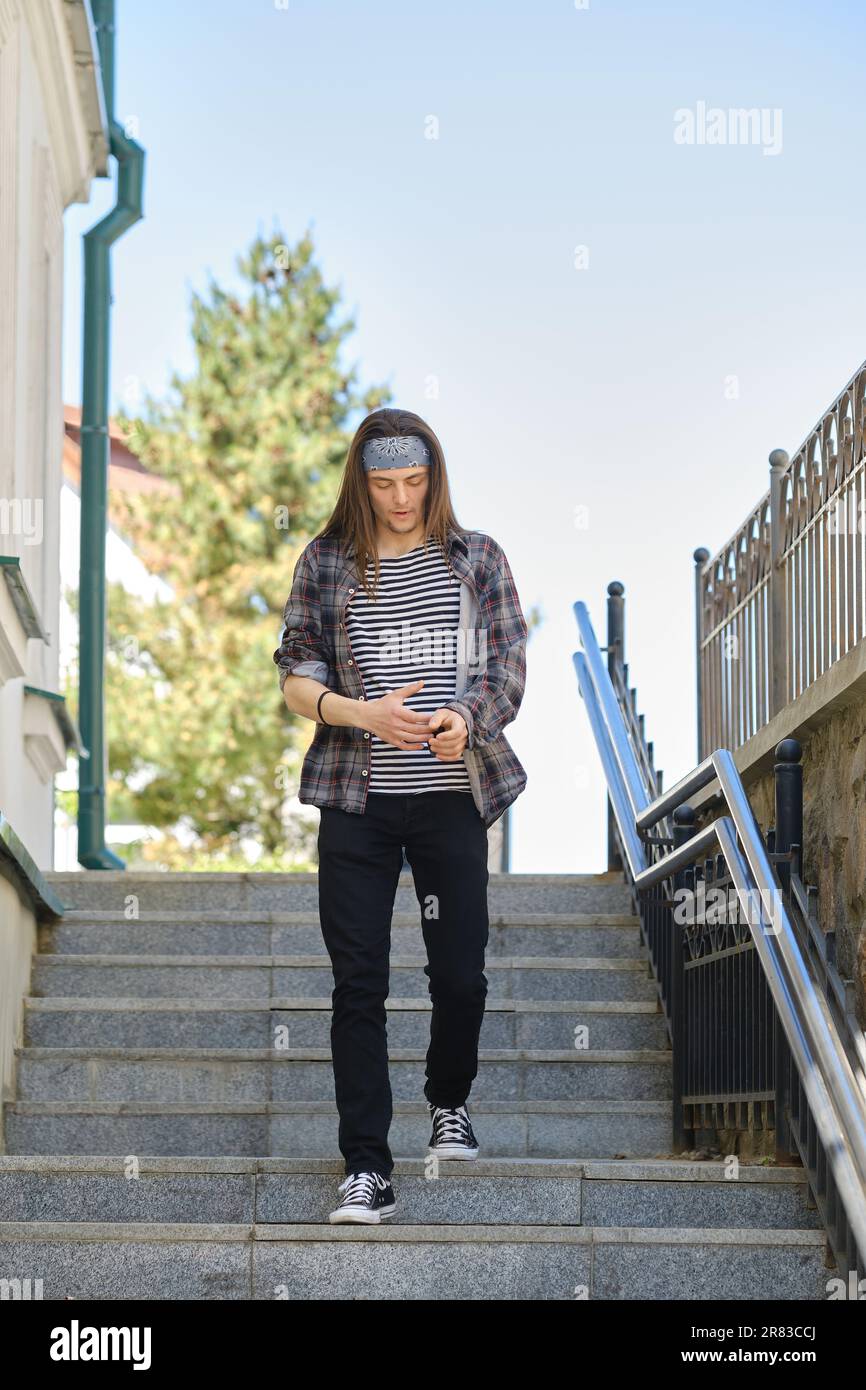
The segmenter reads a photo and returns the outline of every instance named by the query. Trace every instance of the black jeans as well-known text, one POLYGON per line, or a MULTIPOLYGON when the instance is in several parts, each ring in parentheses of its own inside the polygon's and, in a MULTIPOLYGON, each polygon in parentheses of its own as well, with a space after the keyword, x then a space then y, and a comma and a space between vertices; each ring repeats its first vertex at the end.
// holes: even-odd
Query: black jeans
POLYGON ((464 1104, 477 1073, 479 1038, 488 987, 484 969, 489 924, 487 902, 487 834, 471 794, 444 790, 412 794, 369 794, 363 815, 322 807, 318 839, 320 925, 333 970, 331 1045, 339 1123, 339 1143, 347 1174, 368 1169, 390 1178, 394 1163, 387 1139, 392 1117, 385 1001, 388 995, 391 921, 404 847, 414 878, 428 963, 424 968, 433 1007, 424 1094, 430 1103, 449 1108, 464 1104))

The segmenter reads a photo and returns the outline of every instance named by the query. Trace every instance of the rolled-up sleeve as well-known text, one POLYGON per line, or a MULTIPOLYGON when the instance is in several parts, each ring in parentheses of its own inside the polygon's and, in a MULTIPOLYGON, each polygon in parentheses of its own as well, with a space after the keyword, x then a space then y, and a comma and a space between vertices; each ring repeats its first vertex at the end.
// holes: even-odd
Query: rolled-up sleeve
POLYGON ((331 684, 332 673, 323 639, 317 563, 315 549, 311 542, 301 553, 295 567, 291 591, 285 605, 283 616, 284 624, 280 646, 273 654, 273 659, 279 670, 279 683, 282 691, 288 674, 311 677, 325 684, 331 684))

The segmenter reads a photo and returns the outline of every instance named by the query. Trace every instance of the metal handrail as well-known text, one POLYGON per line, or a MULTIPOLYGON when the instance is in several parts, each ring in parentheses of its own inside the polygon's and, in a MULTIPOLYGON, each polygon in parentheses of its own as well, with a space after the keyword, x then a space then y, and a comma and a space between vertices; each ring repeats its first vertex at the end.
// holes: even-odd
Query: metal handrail
POLYGON ((751 928, 753 940, 853 1234, 861 1251, 866 1251, 866 1078, 852 1067, 827 1001, 810 975, 761 834, 731 753, 720 748, 661 796, 649 800, 608 672, 604 664, 585 603, 573 605, 584 653, 573 653, 581 692, 599 752, 625 857, 637 891, 648 888, 718 848, 721 852, 750 925, 757 902, 761 920, 751 928), (682 845, 648 865, 645 835, 692 794, 717 779, 729 813, 707 826, 682 845))

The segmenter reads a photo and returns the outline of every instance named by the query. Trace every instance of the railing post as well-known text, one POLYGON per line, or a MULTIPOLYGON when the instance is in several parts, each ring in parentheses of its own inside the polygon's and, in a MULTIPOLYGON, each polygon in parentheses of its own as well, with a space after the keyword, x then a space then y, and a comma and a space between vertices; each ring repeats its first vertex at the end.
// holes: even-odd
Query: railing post
MULTIPOLYGON (((794 846, 798 851, 794 867, 796 874, 801 877, 803 833, 803 781, 801 760, 802 748, 797 739, 787 738, 776 745, 774 770, 775 784, 775 853, 782 854, 789 853, 794 846)), ((776 866, 783 888, 787 891, 790 886, 790 865, 781 863, 776 866)))
MULTIPOLYGON (((789 738, 781 741, 775 748, 775 823, 774 852, 783 855, 796 847, 796 856, 793 867, 799 877, 802 871, 803 815, 802 750, 797 739, 789 738)), ((775 1141, 777 1161, 788 1163, 799 1158, 792 1140, 790 1121, 792 1062, 789 1045, 781 1024, 778 1012, 774 1010, 774 1033, 775 1141)), ((792 864, 776 863, 776 869, 784 892, 789 891, 792 864)))
MULTIPOLYGON (((607 660, 608 670, 613 681, 615 670, 620 674, 620 685, 624 685, 625 673, 624 634, 625 615, 624 610, 624 585, 618 581, 612 581, 607 587, 607 660)), ((623 870, 623 862, 617 848, 615 829, 615 821, 612 804, 608 796, 607 801, 607 824, 608 872, 623 870)), ((613 687, 618 688, 616 680, 613 687)))
POLYGON ((769 456, 771 471, 770 499, 771 561, 769 578, 770 598, 768 613, 769 633, 769 713, 770 719, 783 708, 787 701, 787 668, 788 664, 787 609, 784 570, 780 562, 784 543, 783 526, 783 481, 790 457, 784 449, 774 449, 769 456))
MULTIPOLYGON (((683 1097, 685 1085, 688 1039, 686 1033, 684 999, 684 932, 681 924, 676 921, 672 912, 670 954, 671 965, 669 1003, 672 1055, 673 1121, 672 1136, 672 1150, 681 1153, 694 1145, 693 1130, 685 1126, 683 1097)), ((690 805, 684 803, 673 812, 673 840, 675 849, 686 843, 696 833, 696 813, 690 805)), ((674 891, 686 886, 687 870, 682 868, 673 877, 674 891)))
POLYGON ((702 574, 703 566, 709 558, 709 551, 702 547, 694 551, 693 559, 695 565, 694 582, 695 606, 696 693, 697 737, 697 765, 701 762, 704 756, 703 711, 702 662, 703 624, 703 607, 702 574))

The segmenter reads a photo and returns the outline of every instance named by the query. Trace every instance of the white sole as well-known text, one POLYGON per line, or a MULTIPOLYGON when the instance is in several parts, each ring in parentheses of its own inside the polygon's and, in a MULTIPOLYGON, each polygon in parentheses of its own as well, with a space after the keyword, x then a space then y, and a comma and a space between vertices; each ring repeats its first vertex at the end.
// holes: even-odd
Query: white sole
POLYGON ((469 1160, 474 1160, 478 1155, 478 1149, 470 1150, 460 1147, 441 1146, 437 1147, 428 1146, 428 1153, 435 1154, 439 1157, 446 1158, 469 1160))
POLYGON ((384 1207, 372 1213, 363 1208, 346 1208, 341 1211, 338 1210, 330 1213, 328 1221, 332 1224, 379 1224, 382 1219, 392 1215, 396 1208, 396 1203, 388 1207, 384 1207))

